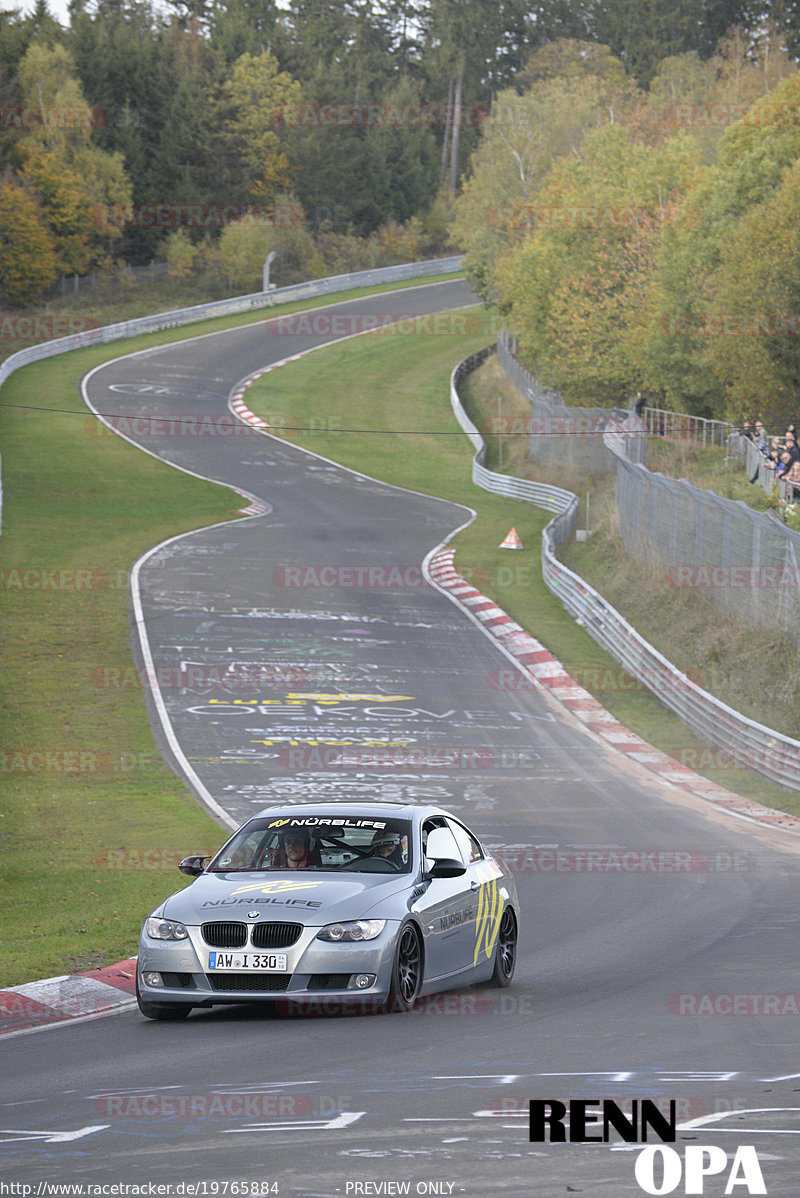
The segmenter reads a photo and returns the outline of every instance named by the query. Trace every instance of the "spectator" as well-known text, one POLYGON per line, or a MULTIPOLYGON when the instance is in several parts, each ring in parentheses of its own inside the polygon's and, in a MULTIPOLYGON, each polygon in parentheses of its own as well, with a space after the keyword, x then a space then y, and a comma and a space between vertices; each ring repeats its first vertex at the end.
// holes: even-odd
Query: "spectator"
POLYGON ((800 498, 800 460, 793 462, 785 476, 785 480, 787 484, 786 499, 788 503, 793 503, 800 498))
MULTIPOLYGON (((756 438, 754 442, 755 447, 766 461, 762 464, 769 466, 770 462, 769 456, 770 448, 763 425, 759 420, 756 424, 756 438)), ((756 466, 749 478, 751 484, 758 482, 760 476, 761 466, 761 461, 756 466)))
POLYGON ((800 461, 800 449, 798 449, 797 440, 791 433, 787 432, 785 439, 785 448, 790 454, 792 458, 792 461, 800 461))
POLYGON ((781 448, 779 438, 771 438, 770 446, 765 464, 768 469, 773 470, 777 470, 780 464, 780 456, 781 448))
POLYGON ((749 419, 748 421, 746 418, 743 422, 741 430, 741 435, 751 440, 753 439, 753 433, 749 419))
POLYGON ((793 463, 793 459, 789 451, 785 449, 780 452, 779 464, 776 468, 776 475, 780 478, 784 477, 789 471, 793 463))

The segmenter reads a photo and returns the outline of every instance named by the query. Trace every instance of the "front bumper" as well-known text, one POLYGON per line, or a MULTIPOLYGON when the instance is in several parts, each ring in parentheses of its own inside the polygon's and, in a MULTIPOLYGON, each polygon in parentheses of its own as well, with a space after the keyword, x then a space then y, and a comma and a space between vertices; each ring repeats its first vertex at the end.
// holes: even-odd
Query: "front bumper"
POLYGON ((207 1007, 219 1004, 262 1002, 297 1008, 373 1003, 387 998, 390 988, 399 921, 388 921, 381 934, 372 941, 331 943, 316 939, 318 927, 304 929, 297 943, 279 951, 287 955, 287 970, 282 972, 250 971, 209 971, 209 952, 218 951, 204 943, 198 927, 189 927, 189 939, 174 942, 151 939, 143 932, 140 939, 137 970, 140 997, 145 1002, 161 1005, 174 1004, 207 1007), (154 972, 160 975, 162 985, 152 985, 146 978, 154 972), (368 985, 356 985, 356 978, 371 978, 368 985))

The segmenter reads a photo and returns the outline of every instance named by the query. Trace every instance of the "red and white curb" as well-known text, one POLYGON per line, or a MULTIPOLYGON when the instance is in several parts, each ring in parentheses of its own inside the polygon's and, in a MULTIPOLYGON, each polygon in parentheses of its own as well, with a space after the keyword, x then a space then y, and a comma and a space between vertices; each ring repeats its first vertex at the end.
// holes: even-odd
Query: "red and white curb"
POLYGON ((28 1030, 91 1015, 105 1013, 124 1006, 131 1006, 134 1001, 136 960, 135 956, 110 966, 74 975, 66 975, 18 985, 0 991, 0 1034, 28 1030))
MULTIPOLYGON (((566 672, 562 664, 538 641, 512 620, 510 616, 458 574, 453 565, 454 548, 441 548, 430 559, 428 568, 431 579, 469 612, 514 657, 533 684, 546 690, 590 731, 610 747, 646 768, 662 781, 680 788, 742 819, 800 833, 800 819, 773 809, 721 787, 650 744, 622 724, 566 672)), ((240 383, 229 401, 230 408, 245 422, 269 432, 269 426, 246 407, 242 397, 253 382, 280 366, 304 356, 300 353, 264 368, 240 383)))
MULTIPOLYGON (((234 415, 245 424, 252 427, 255 431, 269 433, 271 428, 268 423, 250 411, 243 402, 241 398, 245 390, 244 386, 240 386, 229 396, 228 406, 234 415)), ((253 500, 250 504, 239 510, 239 514, 245 516, 256 516, 265 514, 269 510, 266 504, 258 500, 253 500)))
POLYGON ((429 573, 435 584, 463 606, 503 647, 517 662, 532 684, 546 690, 590 731, 612 748, 651 771, 663 781, 687 791, 738 817, 764 825, 800 832, 800 819, 724 789, 648 743, 621 723, 567 673, 561 663, 539 642, 516 623, 500 608, 457 573, 453 565, 455 549, 443 547, 429 561, 429 573))
MULTIPOLYGON (((243 397, 248 387, 278 366, 294 360, 302 355, 295 356, 270 365, 261 369, 238 384, 228 397, 228 407, 235 417, 257 432, 268 434, 272 432, 270 424, 251 411, 243 401, 243 397)), ((269 510, 267 506, 259 501, 255 501, 246 507, 240 510, 238 514, 245 516, 254 516, 263 515, 269 510)))
POLYGON ((228 407, 239 420, 257 431, 268 433, 273 432, 270 424, 251 411, 244 402, 243 398, 248 388, 260 379, 274 370, 291 362, 296 361, 310 353, 315 349, 328 347, 327 343, 325 346, 317 346, 280 360, 260 369, 239 382, 231 392, 228 399, 228 407))

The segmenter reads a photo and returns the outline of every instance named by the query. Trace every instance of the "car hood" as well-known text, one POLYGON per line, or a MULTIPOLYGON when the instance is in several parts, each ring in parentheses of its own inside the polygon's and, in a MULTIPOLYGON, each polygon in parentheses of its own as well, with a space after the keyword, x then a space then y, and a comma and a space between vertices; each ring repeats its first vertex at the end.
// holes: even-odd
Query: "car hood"
POLYGON ((359 918, 369 914, 376 905, 393 896, 397 897, 397 918, 401 917, 406 901, 401 897, 411 892, 413 885, 411 875, 389 876, 382 874, 353 874, 343 877, 315 871, 279 871, 266 873, 213 873, 201 875, 190 885, 167 900, 163 908, 162 916, 191 925, 218 919, 245 919, 251 911, 257 911, 261 919, 288 920, 318 926, 337 921, 359 918))

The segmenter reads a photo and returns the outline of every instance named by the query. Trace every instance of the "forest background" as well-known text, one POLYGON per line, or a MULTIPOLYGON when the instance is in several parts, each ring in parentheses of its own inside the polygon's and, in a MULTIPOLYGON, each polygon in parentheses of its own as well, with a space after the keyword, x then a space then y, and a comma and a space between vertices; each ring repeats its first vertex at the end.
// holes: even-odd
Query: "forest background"
POLYGON ((482 299, 497 306, 516 335, 523 362, 571 403, 618 405, 642 390, 651 405, 731 419, 759 415, 776 431, 800 409, 800 5, 797 0, 339 0, 172 0, 157 7, 139 0, 71 0, 66 28, 39 2, 33 12, 0 11, 0 321, 52 302, 64 277, 117 277, 152 262, 163 263, 171 279, 200 279, 207 298, 259 290, 264 256, 274 251, 272 278, 277 284, 463 250, 468 275, 482 299))

